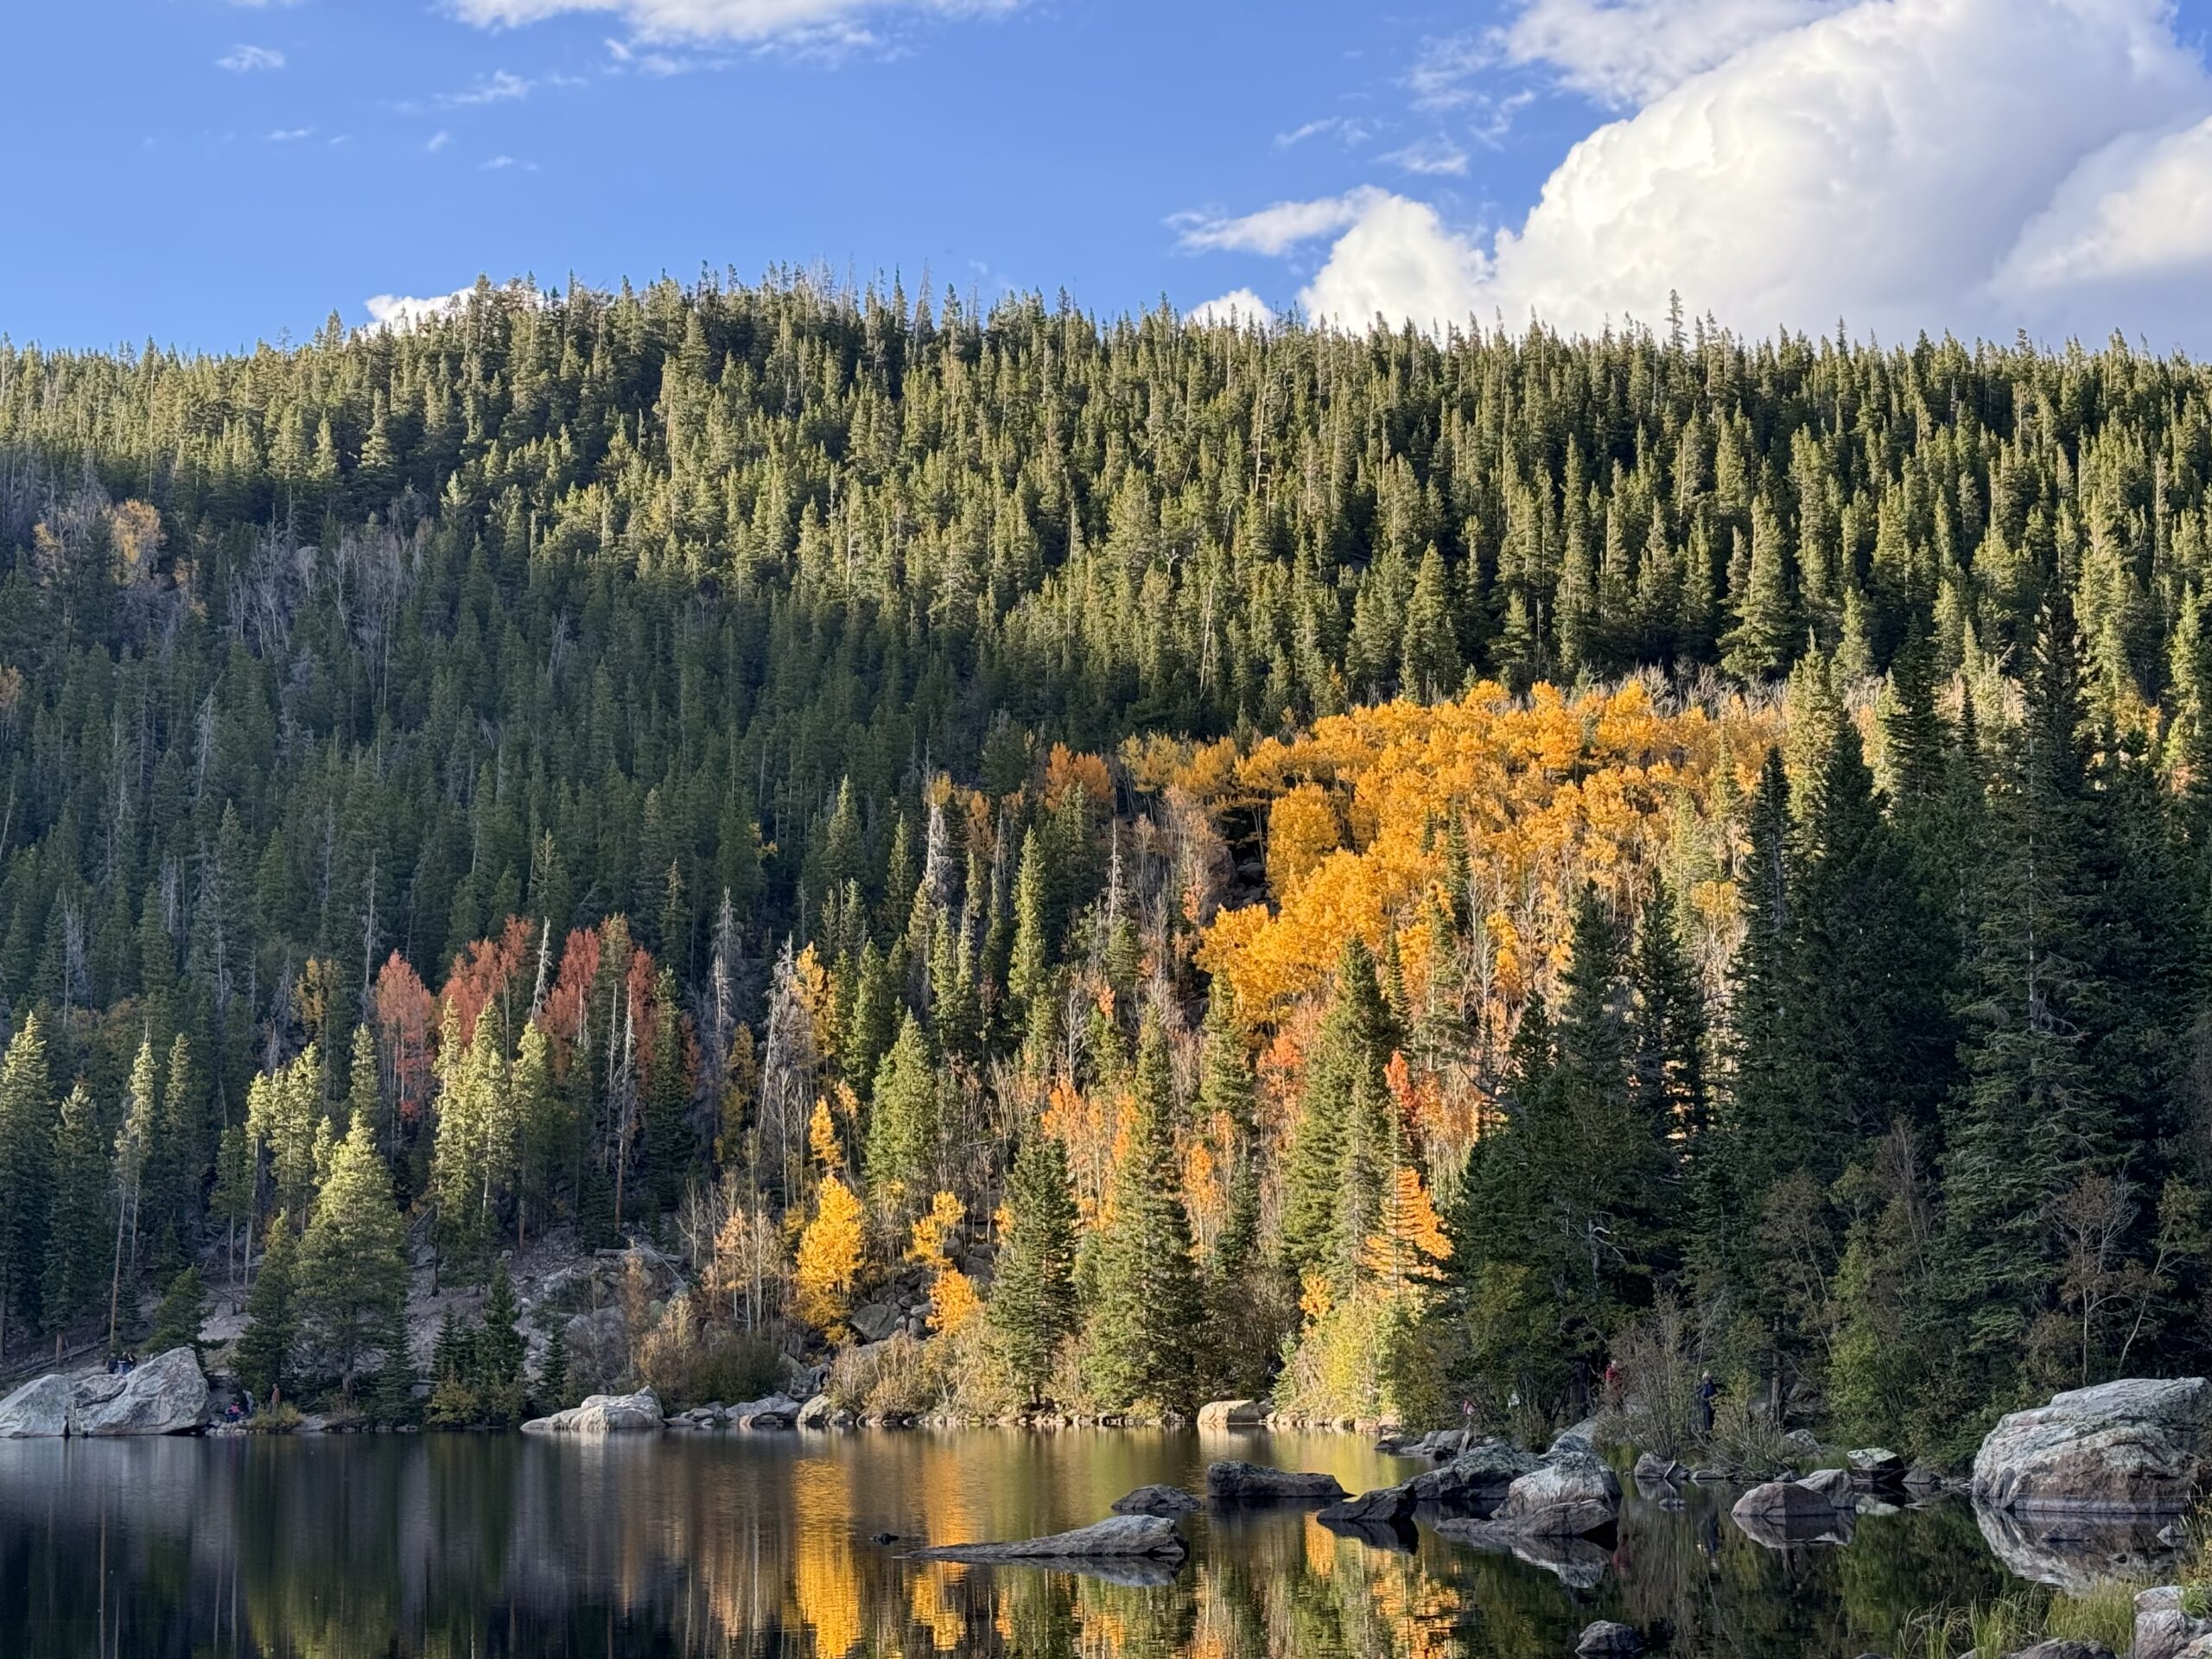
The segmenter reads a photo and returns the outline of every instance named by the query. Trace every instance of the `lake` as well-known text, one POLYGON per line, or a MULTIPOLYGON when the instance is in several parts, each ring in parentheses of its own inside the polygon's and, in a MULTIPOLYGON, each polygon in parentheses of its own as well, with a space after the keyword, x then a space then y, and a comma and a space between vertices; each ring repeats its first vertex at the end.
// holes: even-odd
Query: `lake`
POLYGON ((1961 1502, 1859 1516, 1848 1545, 1769 1549, 1740 1534, 1721 1494, 1691 1489, 1680 1511, 1630 1495, 1613 1548, 1590 1546, 1545 1565, 1446 1543, 1422 1527, 1408 1550, 1334 1535, 1300 1510, 1187 1517, 1192 1558, 1164 1583, 902 1560, 907 1545, 1020 1537, 1092 1522, 1123 1491, 1157 1480, 1202 1489, 1205 1463, 1220 1456, 1332 1472, 1354 1492, 1402 1478, 1416 1467, 1351 1437, 1108 1431, 1042 1434, 982 1431, 617 1438, 597 1444, 469 1434, 0 1443, 0 1655, 475 1659, 500 1656, 1560 1656, 1592 1618, 1672 1623, 1675 1655, 1821 1659, 1899 1650, 1915 1613, 2017 1587, 1961 1502))

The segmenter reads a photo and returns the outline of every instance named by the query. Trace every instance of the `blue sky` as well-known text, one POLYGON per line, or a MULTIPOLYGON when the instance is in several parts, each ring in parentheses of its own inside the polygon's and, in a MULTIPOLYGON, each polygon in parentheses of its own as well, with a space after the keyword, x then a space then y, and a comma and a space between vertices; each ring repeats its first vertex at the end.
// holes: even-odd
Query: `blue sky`
POLYGON ((1570 328, 1658 313, 1668 289, 1746 326, 1906 327, 2146 329, 2157 343, 2200 344, 2195 315, 2212 268, 2212 86, 2200 48, 2212 0, 1575 0, 1380 8, 1292 0, 99 0, 76 8, 19 7, 5 28, 17 72, 0 110, 18 239, 0 267, 0 327, 15 339, 79 346, 144 339, 217 350, 314 330, 331 310, 359 325, 373 296, 437 296, 486 274, 596 283, 818 261, 979 289, 1063 288, 1100 312, 1240 296, 1344 319, 1541 315, 1570 328))

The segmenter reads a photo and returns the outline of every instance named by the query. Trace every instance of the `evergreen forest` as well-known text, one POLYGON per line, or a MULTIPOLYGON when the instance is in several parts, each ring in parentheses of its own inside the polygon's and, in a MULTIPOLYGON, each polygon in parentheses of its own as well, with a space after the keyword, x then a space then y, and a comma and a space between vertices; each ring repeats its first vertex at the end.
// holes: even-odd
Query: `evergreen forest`
POLYGON ((1211 326, 784 273, 607 292, 485 284, 442 317, 222 354, 0 350, 0 1365, 196 1333, 212 1298, 242 1306, 241 1379, 381 1420, 488 1421, 641 1377, 671 1399, 718 1397, 779 1356, 830 1363, 833 1389, 876 1412, 1155 1414, 1260 1393, 1313 1420, 1554 1426, 1586 1414, 1606 1370, 1719 1378, 1724 1433, 1808 1424, 1955 1462, 1999 1412, 2110 1376, 2204 1370, 2212 1338, 2212 372, 2133 349, 1738 338, 1694 320, 1602 336, 1211 326), (618 1361, 518 1328, 518 1264, 632 1243, 681 1267, 680 1292, 630 1298, 618 1361), (407 1303, 428 1285, 487 1287, 482 1325, 410 1344, 407 1303), (865 1329, 905 1286, 922 1328, 865 1329))

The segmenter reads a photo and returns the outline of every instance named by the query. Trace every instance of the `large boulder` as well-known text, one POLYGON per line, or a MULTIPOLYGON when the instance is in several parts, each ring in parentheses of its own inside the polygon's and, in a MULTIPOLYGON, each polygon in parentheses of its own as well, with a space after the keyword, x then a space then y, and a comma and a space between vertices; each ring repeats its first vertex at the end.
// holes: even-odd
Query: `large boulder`
POLYGON ((823 1429, 829 1427, 835 1410, 830 1396, 826 1392, 813 1395, 802 1405, 794 1421, 795 1426, 802 1429, 823 1429))
POLYGON ((2135 1596, 2132 1659, 2193 1659, 2196 1652, 2212 1649, 2212 1619, 2193 1617, 2185 1611, 2183 1592, 2179 1586, 2167 1586, 2145 1590, 2135 1596))
POLYGON ((664 1427, 659 1402, 649 1388, 628 1395, 600 1395, 586 1398, 579 1406, 523 1423, 524 1433, 599 1436, 617 1433, 657 1432, 664 1427))
POLYGON ((92 1438, 169 1434, 192 1432, 202 1427, 208 1399, 208 1386, 194 1349, 181 1345, 138 1365, 119 1379, 122 1386, 94 1402, 79 1395, 70 1432, 92 1438))
POLYGON ((1272 1409, 1267 1400, 1240 1399, 1210 1402, 1201 1406, 1197 1417, 1197 1426, 1203 1433, 1262 1427, 1272 1409))
POLYGON ((772 1430, 791 1428, 796 1425, 802 1409, 801 1404, 781 1394, 776 1394, 757 1401, 730 1407, 725 1414, 725 1420, 730 1427, 741 1430, 772 1430))
POLYGON ((1857 1484, 1851 1471, 1830 1469, 1817 1471, 1794 1484, 1824 1498, 1836 1508, 1848 1508, 1856 1503, 1857 1484))
POLYGON ((1228 1460, 1211 1463, 1207 1472, 1208 1498, 1220 1503, 1300 1503, 1325 1504, 1340 1500, 1347 1495, 1334 1477, 1325 1474, 1285 1471, 1241 1461, 1228 1460))
POLYGON ((1617 1516, 1620 1498, 1619 1481, 1611 1468, 1592 1452, 1570 1441, 1554 1449, 1536 1469, 1513 1480, 1491 1521, 1509 1529, 1533 1535, 1581 1536, 1600 1530, 1617 1516))
POLYGON ((1993 1509, 2118 1514, 2178 1512, 2190 1507, 2212 1470, 2207 1420, 2212 1400, 2205 1378, 2165 1380, 2127 1379, 2056 1395, 2046 1406, 2009 1414, 1986 1436, 1974 1461, 1972 1489, 1976 1503, 1993 1509))
POLYGON ((996 1561, 1073 1561, 1113 1558, 1181 1560, 1188 1548, 1173 1521, 1153 1515, 1124 1515, 1069 1531, 1017 1541, 961 1544, 931 1548, 912 1552, 918 1558, 980 1563, 996 1561))
POLYGON ((1853 1473, 1864 1480, 1878 1484, 1903 1484, 1909 1471, 1907 1461, 1900 1455, 1885 1448, 1870 1447, 1850 1450, 1847 1454, 1847 1460, 1853 1473))
POLYGON ((1687 1478, 1689 1471, 1678 1461, 1646 1451, 1638 1456, 1633 1470, 1633 1477, 1638 1484, 1670 1484, 1687 1478))
POLYGON ((1149 1484, 1135 1490, 1115 1501, 1109 1507, 1115 1514, 1172 1516, 1197 1510, 1203 1506, 1196 1497, 1181 1488, 1162 1484, 1149 1484))
POLYGON ((0 1402, 0 1439, 58 1438, 67 1434, 75 1397, 73 1380, 60 1375, 46 1375, 22 1385, 0 1402))
POLYGON ((1777 1550, 1811 1544, 1846 1542, 1850 1539, 1856 1521, 1847 1475, 1840 1480, 1816 1484, 1791 1481, 1770 1482, 1750 1489, 1735 1503, 1731 1515, 1739 1529, 1758 1544, 1777 1550), (1840 1497, 1830 1489, 1840 1486, 1840 1497))

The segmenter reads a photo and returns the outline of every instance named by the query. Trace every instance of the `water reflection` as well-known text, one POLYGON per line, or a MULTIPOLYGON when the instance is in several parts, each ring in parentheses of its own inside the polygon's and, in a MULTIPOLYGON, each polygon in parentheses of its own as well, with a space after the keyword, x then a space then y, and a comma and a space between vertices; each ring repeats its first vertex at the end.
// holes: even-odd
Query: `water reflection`
POLYGON ((22 1656, 158 1654, 242 1659, 494 1659, 509 1655, 821 1659, 939 1654, 1198 1659, 1556 1656, 1593 1618, 1672 1626, 1676 1655, 1819 1659, 1890 1649, 1916 1609, 1988 1597, 2007 1580, 1963 1506, 1860 1516, 1849 1546, 1764 1548, 1727 1522, 1721 1495, 1692 1491, 1680 1510, 1631 1497, 1610 1546, 1584 1542, 1573 1560, 1532 1560, 1450 1542, 1433 1529, 1338 1534, 1297 1510, 1186 1517, 1192 1559, 1179 1573, 1063 1573, 915 1561, 901 1553, 917 1546, 1032 1535, 1096 1520, 1121 1493, 1152 1481, 1199 1486, 1207 1459, 1225 1454, 1331 1472, 1354 1491, 1402 1477, 1409 1467, 1345 1438, 1121 1433, 707 1437, 575 1445, 502 1436, 0 1444, 0 1654, 22 1656))

